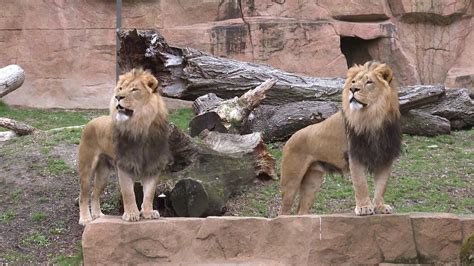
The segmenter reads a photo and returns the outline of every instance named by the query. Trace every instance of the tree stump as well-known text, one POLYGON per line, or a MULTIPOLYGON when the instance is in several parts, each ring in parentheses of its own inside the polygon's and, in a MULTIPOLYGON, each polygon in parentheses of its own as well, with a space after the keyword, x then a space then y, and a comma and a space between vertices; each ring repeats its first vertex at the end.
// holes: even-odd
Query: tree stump
POLYGON ((170 190, 165 192, 169 196, 170 204, 177 216, 188 217, 203 217, 211 215, 222 215, 225 210, 225 205, 230 196, 259 179, 275 179, 275 160, 268 152, 260 133, 244 135, 227 134, 205 131, 201 133, 199 138, 192 138, 172 125, 171 127, 170 144, 174 160, 168 171, 164 173, 165 179, 172 183, 170 190))

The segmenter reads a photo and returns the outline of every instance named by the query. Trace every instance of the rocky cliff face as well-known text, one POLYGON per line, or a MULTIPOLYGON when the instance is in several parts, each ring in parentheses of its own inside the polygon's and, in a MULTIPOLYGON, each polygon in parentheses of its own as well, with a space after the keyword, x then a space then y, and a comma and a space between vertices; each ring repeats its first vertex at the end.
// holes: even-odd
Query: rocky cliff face
MULTIPOLYGON (((448 87, 474 87, 474 62, 473 3, 469 0, 378 0, 360 1, 326 0, 142 0, 138 1, 124 1, 122 13, 122 26, 129 28, 158 28, 170 43, 196 48, 216 55, 246 61, 269 64, 287 71, 319 77, 344 76, 348 66, 374 59, 389 63, 394 68, 398 82, 403 85, 444 83, 448 87)), ((106 107, 115 79, 115 28, 115 2, 105 0, 88 1, 46 0, 36 1, 20 0, 4 0, 0 13, 0 66, 15 63, 20 65, 26 70, 27 78, 23 87, 6 97, 7 103, 39 107, 89 108, 106 107)))

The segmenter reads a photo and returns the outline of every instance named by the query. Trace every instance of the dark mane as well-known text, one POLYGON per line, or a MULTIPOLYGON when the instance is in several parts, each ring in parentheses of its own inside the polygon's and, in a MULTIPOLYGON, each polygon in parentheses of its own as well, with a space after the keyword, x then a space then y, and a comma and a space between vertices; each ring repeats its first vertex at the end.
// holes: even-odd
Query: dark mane
POLYGON ((350 157, 355 159, 367 167, 368 171, 372 174, 374 170, 390 165, 400 154, 401 150, 401 133, 399 120, 393 121, 385 121, 382 127, 378 131, 374 132, 359 134, 354 131, 354 129, 349 126, 344 115, 345 127, 349 145, 349 153, 350 157))
POLYGON ((116 157, 116 165, 122 170, 138 178, 145 176, 154 176, 159 174, 166 166, 171 159, 171 154, 169 149, 168 136, 169 138, 168 125, 165 123, 154 122, 150 127, 148 133, 144 136, 135 137, 124 131, 114 128, 113 140, 116 157))

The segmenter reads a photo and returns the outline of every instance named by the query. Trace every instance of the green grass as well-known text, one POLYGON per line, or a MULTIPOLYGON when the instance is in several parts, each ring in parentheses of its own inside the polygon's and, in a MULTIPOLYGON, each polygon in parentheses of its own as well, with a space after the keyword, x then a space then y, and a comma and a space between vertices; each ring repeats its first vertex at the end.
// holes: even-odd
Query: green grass
POLYGON ((46 215, 42 212, 34 212, 31 216, 31 220, 34 222, 39 223, 43 221, 44 219, 45 221, 46 215))
POLYGON ((17 188, 13 190, 10 193, 10 198, 11 198, 13 202, 18 203, 21 198, 23 190, 21 188, 17 188))
POLYGON ((194 116, 194 115, 191 109, 180 109, 174 111, 170 113, 169 117, 169 121, 173 123, 179 128, 184 131, 187 131, 189 122, 194 116))
POLYGON ((5 253, 0 253, 0 257, 1 257, 8 263, 14 263, 12 264, 21 263, 30 262, 33 260, 33 256, 29 254, 25 254, 20 252, 14 251, 10 251, 5 253))
POLYGON ((51 227, 49 232, 54 235, 60 235, 64 232, 65 228, 65 224, 64 221, 58 221, 52 226, 54 227, 51 227))
POLYGON ((62 127, 82 125, 88 122, 91 118, 108 113, 106 110, 89 110, 77 111, 49 110, 26 108, 12 108, 0 100, 0 117, 5 117, 26 123, 39 129, 44 130, 62 127))
POLYGON ((69 266, 82 265, 83 258, 83 254, 82 247, 80 242, 79 242, 75 245, 77 246, 75 254, 71 255, 60 255, 56 256, 53 260, 54 265, 60 265, 69 266))
POLYGON ((10 209, 7 209, 7 210, 1 213, 0 214, 0 223, 6 223, 15 219, 16 215, 14 211, 10 209))
POLYGON ((37 232, 34 233, 26 237, 21 240, 21 244, 26 247, 34 245, 37 246, 47 246, 49 243, 49 241, 47 237, 41 233, 37 232))
POLYGON ((63 175, 74 173, 74 169, 73 169, 68 165, 67 165, 62 158, 49 157, 46 162, 46 166, 42 169, 41 168, 40 173, 44 176, 52 176, 57 177, 63 175))

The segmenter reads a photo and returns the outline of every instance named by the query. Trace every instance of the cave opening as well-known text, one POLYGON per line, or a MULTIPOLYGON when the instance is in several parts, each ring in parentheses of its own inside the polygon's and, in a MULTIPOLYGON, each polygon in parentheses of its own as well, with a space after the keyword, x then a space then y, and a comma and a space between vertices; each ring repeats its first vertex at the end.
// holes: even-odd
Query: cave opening
POLYGON ((356 37, 340 37, 340 48, 346 59, 347 64, 348 68, 352 67, 355 64, 364 64, 365 62, 373 60, 373 59, 369 52, 369 46, 376 40, 366 40, 356 37))

